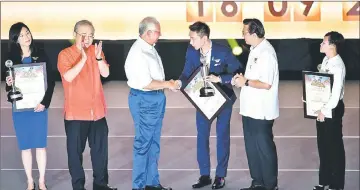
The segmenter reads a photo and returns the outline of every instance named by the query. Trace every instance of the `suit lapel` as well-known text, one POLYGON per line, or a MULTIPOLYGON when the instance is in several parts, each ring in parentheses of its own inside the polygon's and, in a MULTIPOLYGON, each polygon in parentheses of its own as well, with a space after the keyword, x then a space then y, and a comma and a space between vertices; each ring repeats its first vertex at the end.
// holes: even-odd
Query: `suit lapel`
POLYGON ((201 65, 203 64, 200 62, 200 49, 196 51, 196 56, 194 62, 196 64, 194 68, 196 69, 197 68, 201 65))
POLYGON ((210 59, 210 66, 209 70, 210 72, 214 72, 215 66, 215 59, 219 58, 218 57, 218 54, 216 53, 218 53, 216 44, 212 42, 211 56, 210 59))

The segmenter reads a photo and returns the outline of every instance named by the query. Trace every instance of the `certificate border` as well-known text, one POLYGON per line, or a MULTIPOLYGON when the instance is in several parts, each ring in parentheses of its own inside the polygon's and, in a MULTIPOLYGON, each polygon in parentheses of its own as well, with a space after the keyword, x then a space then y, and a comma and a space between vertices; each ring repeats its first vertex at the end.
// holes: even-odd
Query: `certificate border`
MULTIPOLYGON (((44 83, 45 92, 46 94, 47 86, 47 77, 46 62, 40 62, 38 63, 21 64, 19 64, 13 65, 14 73, 17 68, 31 67, 36 66, 43 66, 43 71, 44 79, 43 77, 44 83)), ((17 109, 16 100, 13 104, 13 111, 16 112, 30 111, 34 111, 34 108, 31 108, 17 109)), ((16 81, 15 82, 16 84, 16 81)))
POLYGON ((216 83, 212 83, 217 90, 217 91, 221 93, 221 95, 225 98, 225 102, 220 106, 213 116, 209 119, 207 117, 204 113, 197 105, 190 96, 186 93, 184 89, 186 88, 186 87, 200 71, 202 66, 199 66, 191 75, 189 79, 188 78, 187 83, 186 85, 182 85, 181 91, 185 96, 192 104, 204 117, 205 118, 210 122, 212 122, 218 115, 229 101, 231 101, 231 100, 227 95, 216 83))
MULTIPOLYGON (((333 86, 334 78, 333 74, 325 73, 316 72, 310 71, 302 71, 302 77, 303 95, 303 100, 306 102, 303 102, 304 110, 304 118, 312 119, 316 119, 318 117, 314 116, 311 116, 307 114, 307 107, 306 98, 305 75, 311 75, 322 76, 329 77, 330 79, 330 83, 331 93, 333 86)), ((332 117, 334 117, 334 110, 332 110, 332 117)))

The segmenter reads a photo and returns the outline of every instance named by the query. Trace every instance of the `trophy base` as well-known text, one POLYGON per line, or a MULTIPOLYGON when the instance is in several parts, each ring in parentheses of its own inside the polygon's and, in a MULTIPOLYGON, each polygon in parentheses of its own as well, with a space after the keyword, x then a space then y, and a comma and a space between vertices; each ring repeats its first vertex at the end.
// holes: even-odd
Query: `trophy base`
POLYGON ((8 101, 11 102, 18 101, 23 99, 23 94, 22 96, 21 92, 17 91, 14 92, 10 91, 8 95, 8 101))
POLYGON ((210 87, 203 87, 205 88, 201 88, 200 91, 200 97, 209 97, 214 96, 215 92, 214 89, 213 89, 210 87))

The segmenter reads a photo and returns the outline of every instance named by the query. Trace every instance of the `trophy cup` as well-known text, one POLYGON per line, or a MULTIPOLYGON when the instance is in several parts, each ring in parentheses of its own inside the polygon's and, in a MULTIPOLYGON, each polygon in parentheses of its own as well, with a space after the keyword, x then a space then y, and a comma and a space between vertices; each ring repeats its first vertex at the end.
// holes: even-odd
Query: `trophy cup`
POLYGON ((11 86, 12 88, 8 93, 8 100, 9 102, 13 102, 18 101, 23 99, 23 95, 17 88, 16 90, 15 84, 15 80, 13 69, 12 70, 13 62, 11 60, 7 60, 5 63, 5 65, 9 70, 7 72, 6 76, 10 76, 13 80, 13 82, 11 86))
POLYGON ((201 53, 200 58, 200 62, 202 63, 201 74, 202 78, 203 76, 204 82, 204 88, 203 86, 200 90, 200 97, 209 97, 214 96, 215 91, 212 87, 208 86, 208 82, 206 81, 205 80, 209 73, 209 62, 208 64, 206 60, 206 56, 203 56, 201 53))

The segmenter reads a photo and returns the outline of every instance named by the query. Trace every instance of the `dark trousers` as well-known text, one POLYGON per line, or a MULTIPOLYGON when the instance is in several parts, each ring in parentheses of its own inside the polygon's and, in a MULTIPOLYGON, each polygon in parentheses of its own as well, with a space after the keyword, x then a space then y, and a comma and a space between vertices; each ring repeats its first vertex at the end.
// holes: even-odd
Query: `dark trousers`
MULTIPOLYGON (((217 158, 216 177, 227 177, 227 172, 228 164, 230 153, 230 123, 232 111, 232 106, 234 101, 230 101, 224 108, 217 117, 216 127, 217 143, 217 158)), ((210 175, 211 166, 210 162, 210 158, 209 139, 210 135, 211 123, 207 119, 207 118, 197 111, 196 115, 197 133, 197 159, 200 171, 200 175, 210 175)))
POLYGON ((250 173, 252 180, 252 185, 259 185, 263 186, 268 189, 273 188, 277 186, 278 166, 277 152, 275 144, 273 140, 273 134, 272 129, 274 120, 262 120, 254 119, 250 117, 242 116, 243 124, 243 130, 244 134, 245 146, 247 157, 250 173))
POLYGON ((94 179, 93 183, 99 185, 104 185, 108 184, 108 173, 107 169, 108 161, 108 126, 105 118, 95 121, 65 120, 65 128, 67 139, 68 164, 69 170, 72 180, 72 185, 74 190, 83 190, 85 182, 85 175, 84 170, 82 165, 83 161, 83 154, 86 144, 87 139, 89 144, 93 171, 93 175, 94 179))
POLYGON ((337 188, 344 189, 345 171, 345 153, 343 141, 342 126, 342 118, 344 114, 344 104, 342 100, 340 100, 336 108, 335 107, 333 118, 325 118, 324 122, 316 121, 317 132, 317 136, 318 150, 320 159, 319 178, 319 184, 324 185, 330 185, 330 188, 337 188))

